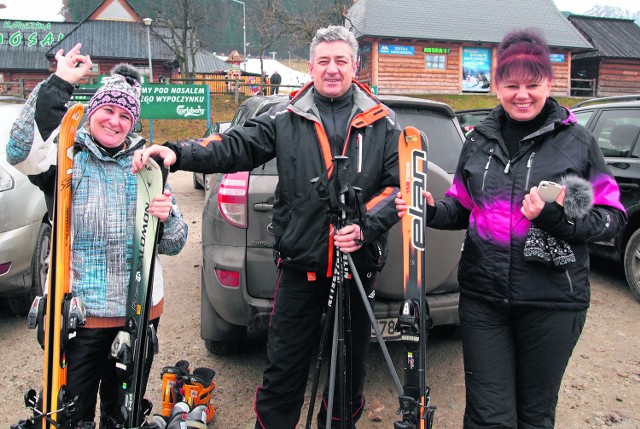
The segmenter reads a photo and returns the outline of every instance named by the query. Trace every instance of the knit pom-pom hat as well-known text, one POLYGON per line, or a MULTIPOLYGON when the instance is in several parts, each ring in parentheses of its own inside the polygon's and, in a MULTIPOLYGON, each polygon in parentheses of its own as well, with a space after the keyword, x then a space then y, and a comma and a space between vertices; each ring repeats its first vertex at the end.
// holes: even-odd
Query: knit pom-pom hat
POLYGON ((88 103, 87 118, 90 119, 91 115, 100 108, 108 105, 120 107, 128 113, 131 119, 131 131, 135 125, 139 118, 140 114, 141 79, 138 71, 130 65, 122 63, 114 67, 111 72, 109 77, 104 79, 102 85, 93 96, 88 103))

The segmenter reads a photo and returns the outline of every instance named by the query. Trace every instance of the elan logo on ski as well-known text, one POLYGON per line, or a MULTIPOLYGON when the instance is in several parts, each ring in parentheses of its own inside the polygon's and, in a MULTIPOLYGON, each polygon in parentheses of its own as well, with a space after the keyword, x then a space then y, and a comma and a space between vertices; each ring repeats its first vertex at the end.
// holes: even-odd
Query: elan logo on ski
POLYGON ((426 152, 422 150, 413 150, 411 154, 411 169, 412 173, 411 188, 411 205, 408 209, 408 214, 413 217, 412 226, 412 243, 414 247, 420 250, 425 250, 425 228, 424 219, 425 201, 422 195, 422 191, 426 189, 426 174, 422 172, 426 170, 426 162, 427 164, 426 152))

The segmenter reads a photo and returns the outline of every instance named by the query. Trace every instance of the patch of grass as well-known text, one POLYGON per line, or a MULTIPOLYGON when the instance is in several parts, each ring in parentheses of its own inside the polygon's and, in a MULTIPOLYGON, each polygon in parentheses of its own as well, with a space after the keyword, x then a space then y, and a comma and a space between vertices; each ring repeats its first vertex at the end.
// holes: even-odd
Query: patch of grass
MULTIPOLYGON (((175 141, 193 138, 201 138, 207 130, 207 122, 203 120, 153 120, 153 137, 154 143, 163 143, 167 141, 175 141)), ((454 111, 478 108, 492 108, 498 105, 499 101, 495 95, 476 94, 470 95, 431 94, 415 96, 430 99, 448 104, 454 111)), ((233 96, 212 96, 211 101, 211 122, 227 122, 232 119, 239 105, 235 103, 233 96)), ((569 107, 579 102, 582 98, 555 97, 563 106, 569 107)), ((149 137, 149 121, 142 120, 143 128, 142 135, 149 137)), ((244 102, 244 97, 240 97, 239 103, 244 102)))

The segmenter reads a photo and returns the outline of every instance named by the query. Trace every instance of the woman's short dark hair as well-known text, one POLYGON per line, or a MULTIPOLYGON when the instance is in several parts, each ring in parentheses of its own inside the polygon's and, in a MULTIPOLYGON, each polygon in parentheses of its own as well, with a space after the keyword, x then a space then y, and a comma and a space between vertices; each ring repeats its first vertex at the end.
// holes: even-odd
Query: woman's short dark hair
POLYGON ((529 29, 515 30, 507 34, 503 39, 498 48, 497 61, 497 65, 495 73, 495 80, 497 84, 505 80, 512 79, 530 79, 534 81, 539 81, 545 78, 551 80, 553 75, 550 58, 550 50, 544 38, 539 30, 531 28, 529 29))

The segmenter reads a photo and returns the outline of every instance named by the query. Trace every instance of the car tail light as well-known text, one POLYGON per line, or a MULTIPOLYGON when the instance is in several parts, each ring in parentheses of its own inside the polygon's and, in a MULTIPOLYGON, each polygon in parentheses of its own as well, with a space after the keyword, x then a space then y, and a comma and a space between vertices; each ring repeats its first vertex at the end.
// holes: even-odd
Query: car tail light
POLYGON ((9 262, 5 263, 0 263, 0 276, 4 275, 5 274, 10 270, 12 263, 13 262, 9 262))
POLYGON ((1 166, 0 167, 0 192, 9 190, 13 188, 15 184, 15 183, 13 178, 6 169, 1 166))
POLYGON ((216 267, 215 271, 216 277, 222 286, 232 287, 236 288, 239 287, 239 272, 235 271, 226 270, 218 269, 216 267))
POLYGON ((220 212, 227 222, 232 225, 241 228, 247 228, 247 213, 249 172, 238 172, 224 175, 219 187, 218 194, 218 204, 220 212))

